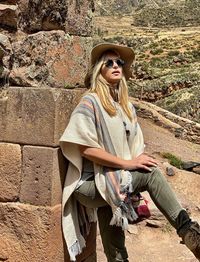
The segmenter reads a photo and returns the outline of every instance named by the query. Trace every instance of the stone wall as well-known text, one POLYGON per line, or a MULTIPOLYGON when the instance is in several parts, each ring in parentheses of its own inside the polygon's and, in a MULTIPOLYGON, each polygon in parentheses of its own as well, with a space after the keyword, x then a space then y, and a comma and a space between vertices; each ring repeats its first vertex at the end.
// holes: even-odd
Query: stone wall
MULTIPOLYGON (((68 122, 70 114, 84 91, 83 87, 83 78, 88 60, 88 51, 93 43, 91 38, 93 2, 88 0, 79 1, 35 0, 5 0, 0 2, 0 134, 0 233, 1 237, 0 246, 0 261, 19 262, 31 261, 36 262, 46 261, 51 262, 68 262, 69 258, 63 238, 61 227, 61 203, 62 189, 67 167, 67 162, 60 150, 58 141, 68 122)), ((96 260, 96 225, 94 224, 87 241, 87 247, 77 261, 87 262, 96 260)))
POLYGON ((165 128, 170 130, 175 136, 176 137, 193 142, 193 143, 200 144, 200 124, 190 120, 186 118, 181 117, 168 111, 157 106, 151 103, 137 99, 138 98, 131 98, 131 101, 134 105, 137 110, 138 117, 139 116, 143 118, 147 118, 152 120, 158 125, 165 127, 165 128))

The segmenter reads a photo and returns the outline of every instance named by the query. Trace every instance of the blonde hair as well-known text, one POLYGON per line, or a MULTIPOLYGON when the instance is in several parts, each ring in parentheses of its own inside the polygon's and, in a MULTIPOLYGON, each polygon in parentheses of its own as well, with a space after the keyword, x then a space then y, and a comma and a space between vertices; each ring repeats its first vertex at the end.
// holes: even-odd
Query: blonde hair
MULTIPOLYGON (((105 53, 98 62, 97 61, 93 68, 90 69, 90 76, 91 74, 90 82, 90 88, 88 92, 97 94, 104 108, 110 116, 114 116, 118 113, 111 99, 108 99, 111 97, 110 93, 109 84, 103 77, 101 74, 101 68, 104 62, 105 57, 105 53)), ((122 78, 119 83, 118 96, 118 101, 122 108, 130 120, 132 120, 132 112, 129 106, 128 88, 126 80, 123 74, 122 78)))

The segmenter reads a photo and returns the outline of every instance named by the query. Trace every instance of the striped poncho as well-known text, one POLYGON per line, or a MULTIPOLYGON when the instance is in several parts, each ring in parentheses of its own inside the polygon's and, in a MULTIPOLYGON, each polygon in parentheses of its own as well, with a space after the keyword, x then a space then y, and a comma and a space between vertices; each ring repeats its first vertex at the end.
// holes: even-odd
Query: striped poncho
MULTIPOLYGON (((70 256, 71 261, 76 261, 76 255, 80 253, 85 245, 85 240, 81 234, 79 227, 78 220, 77 203, 72 194, 81 176, 82 166, 82 158, 80 154, 79 145, 97 148, 102 148, 112 154, 124 159, 129 160, 143 152, 144 148, 143 136, 136 117, 135 111, 131 103, 130 104, 133 114, 133 119, 131 122, 118 104, 114 102, 117 109, 117 115, 111 117, 103 108, 97 94, 91 93, 84 96, 72 114, 68 125, 60 140, 60 145, 63 153, 69 161, 69 165, 63 192, 63 199, 62 203, 63 207, 62 222, 64 235, 70 256)), ((128 225, 128 219, 133 220, 138 218, 129 200, 126 196, 132 194, 132 177, 129 171, 115 169, 104 167, 94 163, 94 177, 96 186, 102 197, 111 207, 113 212, 113 217, 110 224, 114 224, 126 229, 128 225)), ((87 214, 94 214, 93 209, 87 214)), ((94 221, 94 216, 91 216, 90 221, 94 221)))

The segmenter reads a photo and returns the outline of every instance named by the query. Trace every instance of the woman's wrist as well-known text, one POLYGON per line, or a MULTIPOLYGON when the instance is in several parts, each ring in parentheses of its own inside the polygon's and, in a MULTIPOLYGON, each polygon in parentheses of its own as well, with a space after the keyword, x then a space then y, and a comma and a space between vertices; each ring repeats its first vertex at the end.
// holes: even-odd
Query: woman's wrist
POLYGON ((133 158, 132 160, 125 160, 123 159, 122 161, 121 168, 125 170, 130 170, 135 169, 136 166, 135 166, 133 158))

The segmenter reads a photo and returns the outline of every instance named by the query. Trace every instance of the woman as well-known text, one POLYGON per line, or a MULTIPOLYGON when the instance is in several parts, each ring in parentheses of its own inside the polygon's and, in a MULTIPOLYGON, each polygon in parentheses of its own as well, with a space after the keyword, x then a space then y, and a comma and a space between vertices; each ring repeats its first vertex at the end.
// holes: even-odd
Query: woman
POLYGON ((131 75, 131 65, 134 59, 134 53, 131 48, 108 43, 102 43, 93 48, 91 54, 91 67, 85 79, 85 84, 89 89, 73 112, 68 125, 60 141, 60 145, 65 156, 69 161, 69 166, 63 193, 63 230, 71 260, 76 261, 76 255, 80 253, 85 244, 85 238, 89 231, 89 224, 98 218, 100 231, 105 254, 109 262, 120 261, 128 261, 128 256, 125 244, 124 230, 128 228, 128 221, 133 221, 138 218, 132 204, 133 194, 147 190, 156 205, 174 227, 183 241, 200 261, 200 227, 196 222, 192 222, 186 211, 182 208, 164 177, 157 168, 157 161, 144 153, 144 147, 143 136, 137 120, 134 108, 128 100, 128 90, 126 81, 131 75))

